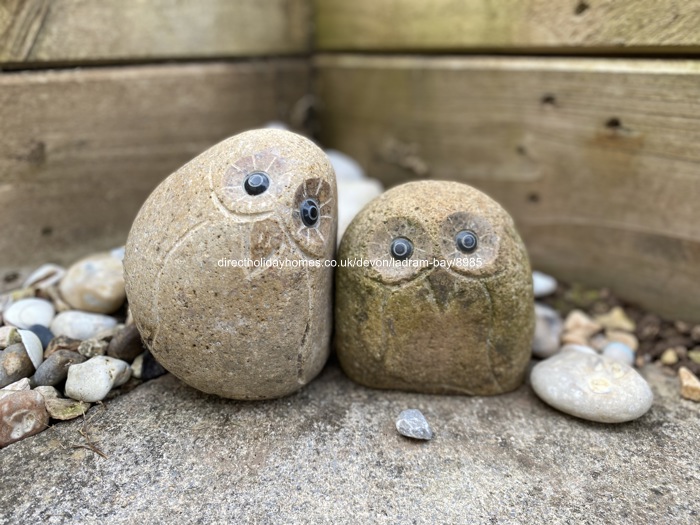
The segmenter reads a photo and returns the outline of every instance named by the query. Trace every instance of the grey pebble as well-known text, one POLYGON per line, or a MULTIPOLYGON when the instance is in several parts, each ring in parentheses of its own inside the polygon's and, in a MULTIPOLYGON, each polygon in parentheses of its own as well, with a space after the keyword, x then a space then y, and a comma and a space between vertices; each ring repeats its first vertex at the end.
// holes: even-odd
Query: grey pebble
POLYGON ((550 357, 559 351, 560 347, 560 340, 564 323, 559 313, 555 310, 543 304, 535 303, 536 324, 532 352, 534 356, 541 358, 550 357))
POLYGON ((401 412, 396 422, 396 430, 402 435, 413 439, 428 440, 432 439, 433 435, 432 431, 426 419, 419 409, 408 409, 401 412))
POLYGON ((34 384, 40 386, 54 386, 64 381, 67 376, 69 367, 74 364, 78 364, 86 361, 86 357, 78 353, 66 350, 59 350, 55 352, 40 365, 33 377, 34 384))
POLYGON ((38 337, 42 344, 42 348, 46 349, 51 341, 54 337, 53 333, 46 326, 38 325, 33 325, 28 328, 28 330, 34 333, 38 337))
POLYGON ((143 359, 141 369, 141 378, 144 382, 164 375, 167 371, 153 356, 150 351, 146 350, 143 354, 143 359))

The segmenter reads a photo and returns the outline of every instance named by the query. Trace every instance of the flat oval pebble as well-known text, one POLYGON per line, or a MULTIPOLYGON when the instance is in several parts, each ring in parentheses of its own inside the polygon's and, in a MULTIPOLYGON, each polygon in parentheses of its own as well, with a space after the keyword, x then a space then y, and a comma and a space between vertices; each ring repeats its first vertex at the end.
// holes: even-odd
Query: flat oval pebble
POLYGON ((538 271, 532 271, 534 297, 537 298, 544 297, 553 294, 557 288, 557 283, 556 279, 548 275, 538 271))
POLYGON ((66 396, 79 401, 94 402, 103 400, 112 388, 122 385, 130 378, 131 370, 129 364, 124 361, 104 356, 96 356, 83 363, 69 366, 65 389, 66 396))
POLYGON ((55 398, 46 398, 44 399, 47 411, 52 419, 61 420, 69 420, 84 415, 90 407, 90 404, 85 402, 71 399, 55 398))
POLYGON ((43 361, 43 351, 44 349, 40 339, 36 334, 28 330, 20 330, 18 331, 25 349, 35 369, 41 365, 43 361))
POLYGON ((653 401, 653 394, 647 382, 632 368, 606 356, 589 354, 571 349, 562 349, 561 352, 537 364, 532 370, 530 380, 533 390, 547 404, 565 413, 588 420, 607 423, 617 423, 629 421, 639 418, 649 410, 653 401))
POLYGON ((114 312, 124 303, 126 296, 122 262, 108 253, 101 253, 85 258, 71 266, 60 283, 59 289, 63 298, 71 307, 82 311, 105 314, 114 312))
POLYGON ((632 367, 635 360, 635 352, 627 345, 623 343, 614 341, 607 344, 602 351, 602 355, 606 356, 620 362, 632 367))
POLYGON ((58 314, 54 319, 50 328, 53 333, 57 336, 66 336, 74 339, 83 340, 95 337, 101 332, 114 327, 117 323, 116 319, 109 316, 72 310, 58 314))
POLYGON ((54 306, 47 300, 36 298, 30 298, 17 301, 8 307, 3 313, 5 323, 24 329, 28 329, 31 325, 41 325, 47 327, 51 324, 55 314, 54 306))
POLYGON ((536 319, 535 334, 532 349, 533 355, 540 358, 544 358, 549 357, 559 351, 560 347, 560 340, 563 329, 563 321, 559 313, 555 310, 545 305, 535 303, 535 313, 536 319))
POLYGON ((433 435, 432 431, 426 419, 420 410, 414 409, 408 409, 401 412, 396 422, 396 429, 403 436, 415 439, 424 440, 428 440, 432 439, 433 435))

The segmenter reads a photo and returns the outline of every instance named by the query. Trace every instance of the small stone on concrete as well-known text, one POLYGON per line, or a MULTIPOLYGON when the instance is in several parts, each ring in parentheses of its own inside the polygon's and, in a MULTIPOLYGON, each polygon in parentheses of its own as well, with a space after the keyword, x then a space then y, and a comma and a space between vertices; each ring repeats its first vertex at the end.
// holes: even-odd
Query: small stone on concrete
POLYGON ((410 438, 422 440, 429 440, 433 438, 433 433, 426 419, 420 410, 414 409, 408 409, 401 412, 396 422, 396 430, 402 435, 410 438))

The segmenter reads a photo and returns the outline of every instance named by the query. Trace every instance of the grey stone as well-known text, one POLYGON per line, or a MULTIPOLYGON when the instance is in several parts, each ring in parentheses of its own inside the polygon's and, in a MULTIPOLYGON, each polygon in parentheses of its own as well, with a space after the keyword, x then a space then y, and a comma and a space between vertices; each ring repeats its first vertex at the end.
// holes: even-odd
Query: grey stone
POLYGON ((150 382, 87 413, 87 433, 106 458, 74 445, 84 444, 82 418, 63 423, 3 450, 0 465, 0 509, 5 523, 71 522, 92 523, 353 523, 422 524, 442 523, 479 524, 666 523, 696 525, 700 509, 700 486, 697 466, 698 404, 679 399, 677 378, 667 377, 651 366, 642 370, 656 394, 656 402, 644 418, 622 425, 604 425, 554 413, 526 385, 511 393, 492 397, 435 396, 366 389, 349 381, 333 363, 305 389, 289 397, 267 402, 237 402, 203 394, 167 375, 150 382), (425 447, 397 435, 393 419, 404 407, 430 404, 430 417, 440 422, 439 435, 425 447))
POLYGON ((550 357, 560 350, 560 340, 563 329, 563 321, 559 313, 555 310, 543 304, 535 303, 535 314, 536 318, 535 333, 532 348, 532 352, 534 356, 542 358, 550 357))
POLYGON ((533 389, 542 400, 560 411, 588 420, 609 423, 618 423, 630 421, 640 417, 648 411, 653 401, 653 393, 644 379, 632 368, 606 356, 594 355, 568 348, 561 350, 558 354, 539 363, 532 370, 530 379, 533 389))
POLYGON ((414 409, 408 409, 402 411, 396 421, 396 429, 403 436, 415 439, 424 440, 432 440, 433 434, 428 422, 420 410, 414 409))
POLYGON ((78 364, 85 361, 86 357, 77 353, 66 350, 59 350, 54 353, 42 363, 33 376, 34 383, 38 386, 54 386, 59 384, 65 380, 67 376, 69 367, 74 364, 78 364))
POLYGON ((0 353, 0 389, 22 379, 30 376, 34 373, 35 369, 30 358, 23 344, 19 343, 10 346, 0 353))
POLYGON ((162 376, 168 371, 157 361, 150 351, 145 351, 143 355, 141 367, 141 376, 140 378, 146 381, 162 376))
POLYGON ((40 325, 32 325, 27 329, 36 335, 40 341, 42 345, 42 355, 43 353, 43 349, 46 349, 51 341, 54 337, 54 335, 47 327, 40 325))

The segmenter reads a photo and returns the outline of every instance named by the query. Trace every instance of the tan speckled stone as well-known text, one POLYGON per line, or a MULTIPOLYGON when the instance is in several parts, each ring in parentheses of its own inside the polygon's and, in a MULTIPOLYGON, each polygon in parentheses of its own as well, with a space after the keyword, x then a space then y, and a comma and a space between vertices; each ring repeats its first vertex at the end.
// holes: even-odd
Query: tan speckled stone
POLYGON ((134 223, 128 239, 124 262, 127 294, 133 318, 147 346, 162 365, 179 378, 202 391, 236 399, 275 398, 296 391, 316 376, 327 359, 332 325, 332 268, 320 266, 280 266, 285 261, 322 261, 333 257, 337 224, 337 196, 334 172, 324 153, 309 140, 287 131, 269 129, 245 132, 220 143, 201 154, 165 180, 146 201, 134 223), (269 188, 259 195, 250 195, 243 186, 248 174, 262 171, 269 176, 269 188), (316 223, 306 227, 300 216, 300 205, 307 199, 316 199, 321 211, 316 223), (268 267, 227 266, 225 261, 246 259, 267 261, 268 267))
POLYGON ((339 257, 341 261, 336 278, 336 329, 335 344, 343 369, 353 379, 369 387, 436 393, 491 395, 513 390, 521 384, 529 361, 534 330, 534 311, 531 271, 526 251, 510 217, 495 201, 469 186, 453 182, 424 181, 404 184, 389 191, 373 201, 354 219, 341 243, 339 257), (414 251, 410 260, 433 262, 430 267, 391 267, 390 243, 397 237, 406 237, 413 243, 414 251), (476 233, 479 245, 472 254, 464 254, 456 249, 455 234, 466 229, 476 233), (382 260, 384 265, 343 267, 343 261, 358 259, 382 260), (480 267, 470 266, 470 262, 481 259, 480 267), (441 267, 449 262, 453 264, 452 268, 441 267))

